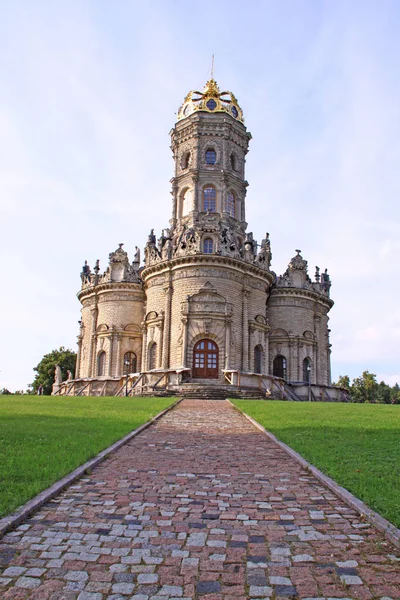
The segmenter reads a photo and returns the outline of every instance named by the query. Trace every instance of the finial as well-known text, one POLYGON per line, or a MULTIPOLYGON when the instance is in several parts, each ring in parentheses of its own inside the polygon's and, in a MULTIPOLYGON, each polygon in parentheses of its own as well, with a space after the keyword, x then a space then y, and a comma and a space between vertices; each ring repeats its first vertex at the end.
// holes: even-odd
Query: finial
POLYGON ((300 255, 301 251, 300 249, 296 249, 295 252, 296 250, 298 257, 300 255))
POLYGON ((125 243, 119 243, 118 246, 119 244, 119 249, 123 249, 122 248, 124 244, 125 243))
POLYGON ((214 79, 214 53, 212 56, 211 76, 211 79, 214 79))

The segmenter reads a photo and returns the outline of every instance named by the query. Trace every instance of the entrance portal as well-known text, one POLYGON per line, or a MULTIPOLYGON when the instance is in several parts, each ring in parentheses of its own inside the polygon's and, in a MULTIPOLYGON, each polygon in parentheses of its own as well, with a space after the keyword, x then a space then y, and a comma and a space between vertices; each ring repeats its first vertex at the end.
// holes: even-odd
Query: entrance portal
POLYGON ((193 377, 197 378, 218 379, 218 346, 210 340, 205 339, 199 341, 195 346, 193 352, 193 377))

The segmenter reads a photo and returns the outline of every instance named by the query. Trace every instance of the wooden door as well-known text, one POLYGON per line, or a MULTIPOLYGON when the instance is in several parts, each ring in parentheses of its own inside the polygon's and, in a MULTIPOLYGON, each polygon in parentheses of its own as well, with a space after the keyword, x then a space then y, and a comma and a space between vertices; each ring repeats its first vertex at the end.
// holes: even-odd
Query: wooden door
POLYGON ((197 378, 218 379, 218 346, 210 340, 205 339, 200 341, 194 346, 193 357, 193 377, 197 378))

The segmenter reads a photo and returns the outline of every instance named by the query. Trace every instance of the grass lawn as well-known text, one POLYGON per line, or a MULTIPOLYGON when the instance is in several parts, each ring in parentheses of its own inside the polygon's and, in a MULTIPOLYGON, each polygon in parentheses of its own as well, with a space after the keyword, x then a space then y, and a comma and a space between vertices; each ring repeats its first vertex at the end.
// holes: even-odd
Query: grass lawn
POLYGON ((176 400, 174 398, 153 398, 79 397, 57 398, 49 396, 19 396, 9 395, 0 397, 0 517, 9 513, 47 487, 104 449, 160 412, 176 400))
POLYGON ((234 400, 234 404, 252 417, 280 439, 298 452, 307 460, 391 522, 400 528, 400 405, 347 404, 341 403, 307 403, 268 401, 246 401, 234 400))

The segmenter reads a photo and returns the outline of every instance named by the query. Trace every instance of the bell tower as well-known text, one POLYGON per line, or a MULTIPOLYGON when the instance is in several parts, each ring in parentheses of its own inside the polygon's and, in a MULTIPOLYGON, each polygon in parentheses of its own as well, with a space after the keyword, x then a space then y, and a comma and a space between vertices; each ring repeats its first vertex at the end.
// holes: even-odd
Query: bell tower
POLYGON ((243 252, 246 226, 245 217, 245 200, 247 184, 245 177, 245 159, 251 134, 246 131, 242 111, 233 93, 229 92, 221 92, 215 80, 211 78, 205 86, 203 92, 195 91, 189 92, 178 112, 178 120, 171 134, 171 146, 175 163, 175 174, 172 180, 173 212, 170 223, 172 231, 180 231, 194 228, 199 237, 198 252, 229 254, 229 249, 238 255, 243 252), (230 247, 224 247, 228 242, 230 247))

